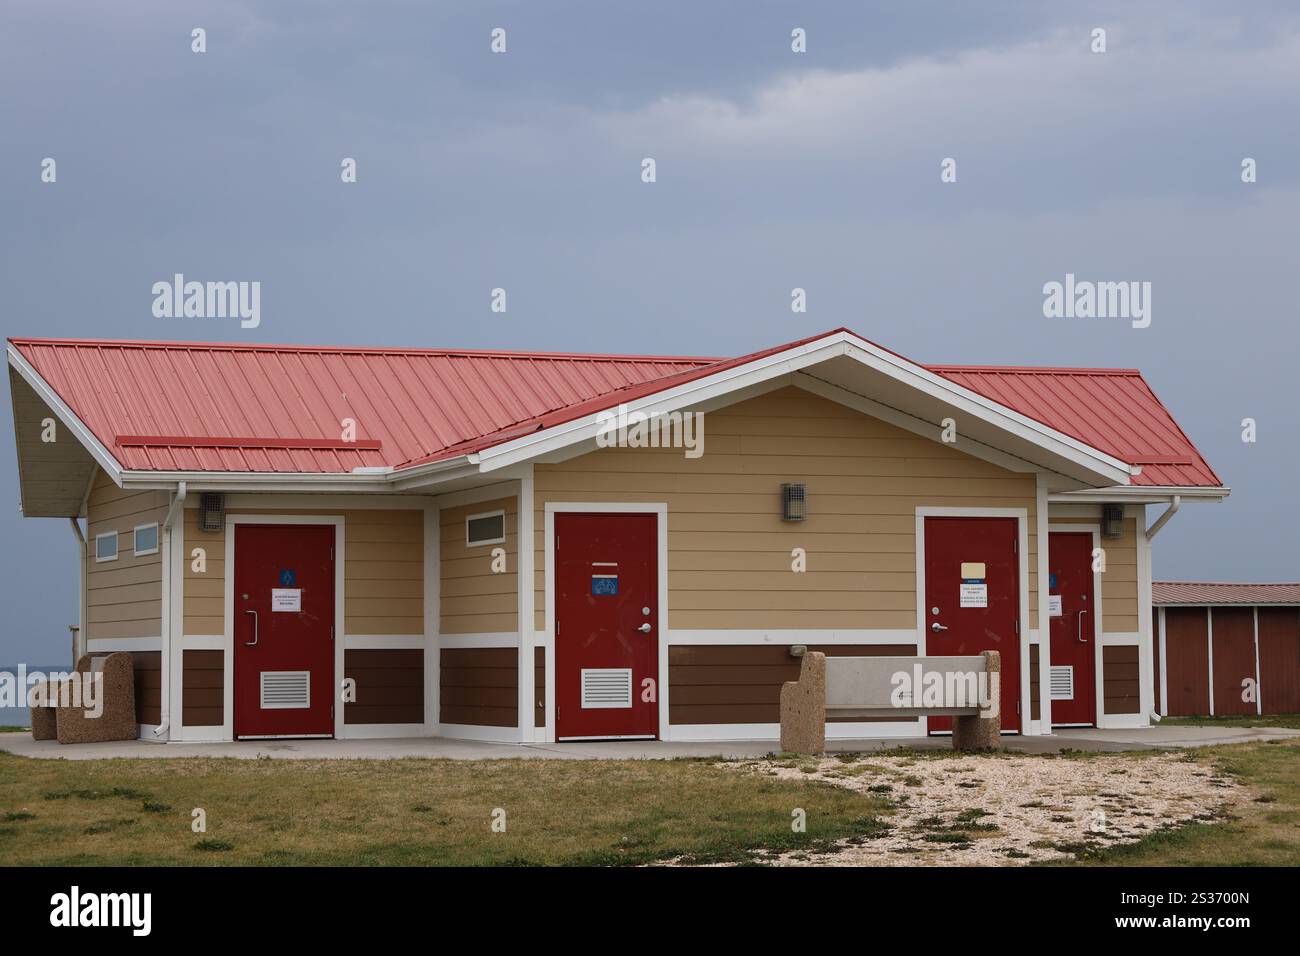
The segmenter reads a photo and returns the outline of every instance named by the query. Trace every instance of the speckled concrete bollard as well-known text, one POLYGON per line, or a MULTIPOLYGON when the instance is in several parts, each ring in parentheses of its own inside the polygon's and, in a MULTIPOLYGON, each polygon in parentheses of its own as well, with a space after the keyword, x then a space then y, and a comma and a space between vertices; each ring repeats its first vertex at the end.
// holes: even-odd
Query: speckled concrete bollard
MULTIPOLYGON (((82 707, 57 707, 57 738, 60 744, 138 739, 138 731, 134 703, 134 669, 131 654, 123 652, 110 653, 98 668, 102 681, 98 692, 102 697, 102 713, 97 717, 90 717, 82 707)), ((76 670, 80 673, 94 673, 97 669, 91 655, 84 655, 78 662, 76 670)))
POLYGON ((952 741, 954 749, 961 751, 976 751, 1000 749, 1000 678, 1001 670, 1000 653, 996 651, 986 651, 982 653, 985 661, 991 705, 988 711, 975 715, 953 717, 952 741))
POLYGON ((784 752, 819 755, 825 753, 826 696, 826 658, 824 653, 810 651, 803 656, 798 682, 784 682, 780 696, 780 711, 781 721, 780 748, 784 752))

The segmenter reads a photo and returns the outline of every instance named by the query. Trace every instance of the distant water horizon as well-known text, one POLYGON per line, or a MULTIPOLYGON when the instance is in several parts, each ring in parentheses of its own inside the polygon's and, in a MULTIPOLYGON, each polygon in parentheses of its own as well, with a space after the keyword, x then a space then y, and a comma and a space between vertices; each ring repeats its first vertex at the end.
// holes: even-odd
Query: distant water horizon
MULTIPOLYGON (((8 707, 0 706, 0 726, 18 726, 27 727, 31 726, 30 709, 25 706, 19 707, 8 707)), ((73 668, 68 664, 49 664, 35 665, 29 664, 25 665, 27 674, 38 673, 47 673, 52 671, 63 672, 70 672, 73 668)), ((0 674, 8 673, 17 676, 19 664, 0 665, 0 674)))

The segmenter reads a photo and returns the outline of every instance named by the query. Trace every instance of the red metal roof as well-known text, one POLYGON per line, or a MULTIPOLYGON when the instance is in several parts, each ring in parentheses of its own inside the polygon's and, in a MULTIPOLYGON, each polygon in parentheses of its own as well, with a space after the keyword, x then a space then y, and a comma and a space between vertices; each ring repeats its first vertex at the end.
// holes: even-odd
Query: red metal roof
POLYGON ((1131 478, 1132 484, 1154 486, 1218 486, 1222 483, 1137 370, 1000 367, 933 365, 930 370, 1119 459, 1142 468, 1141 474, 1131 478))
MULTIPOLYGON (((472 452, 826 337, 833 331, 735 358, 684 357, 169 342, 11 339, 12 344, 126 469, 252 472, 347 472, 358 467, 408 467, 472 452), (341 441, 345 418, 355 421, 355 444, 341 441)), ((1136 370, 984 367, 940 365, 929 370, 1124 461, 1143 465, 1134 485, 1219 486, 1219 480, 1136 370)))
POLYGON ((1158 606, 1163 605, 1300 605, 1300 582, 1284 583, 1177 582, 1171 581, 1157 581, 1152 584, 1153 603, 1158 606))
POLYGON ((347 472, 357 467, 393 466, 492 433, 551 410, 567 408, 597 397, 707 364, 711 359, 543 353, 59 340, 10 339, 17 349, 125 469, 254 472, 347 472), (342 437, 345 418, 355 421, 356 447, 330 447, 342 437), (312 447, 284 447, 297 438, 312 447))

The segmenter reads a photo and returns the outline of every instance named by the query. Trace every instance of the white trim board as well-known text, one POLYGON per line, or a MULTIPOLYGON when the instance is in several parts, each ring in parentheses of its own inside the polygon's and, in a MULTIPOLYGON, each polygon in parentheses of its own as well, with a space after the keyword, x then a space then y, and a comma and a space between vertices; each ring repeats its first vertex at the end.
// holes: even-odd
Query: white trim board
POLYGON ((438 640, 438 646, 442 649, 475 649, 498 648, 513 648, 519 646, 519 635, 515 632, 495 632, 493 633, 439 635, 438 640))
POLYGON ((793 628, 789 629, 677 629, 671 632, 670 644, 674 646, 786 646, 798 644, 819 645, 917 645, 917 635, 915 629, 829 629, 825 630, 793 628))
POLYGON ((373 739, 416 738, 428 736, 423 723, 394 724, 354 724, 344 724, 343 733, 336 735, 336 739, 373 739))
MULTIPOLYGON (((744 723, 738 724, 673 724, 673 741, 746 741, 777 742, 780 737, 780 723, 744 723)), ((926 736, 922 717, 913 720, 901 721, 826 723, 826 740, 848 740, 922 737, 926 736)))
POLYGON ((123 651, 134 651, 138 652, 155 651, 162 651, 162 640, 160 635, 149 637, 103 638, 89 638, 86 642, 86 653, 99 653, 123 651))
POLYGON ((361 635, 347 634, 344 639, 344 650, 383 650, 414 649, 425 650, 427 643, 425 635, 361 635))
POLYGON ((176 649, 183 651, 188 650, 224 650, 226 639, 224 635, 184 635, 176 649))
POLYGON ((520 744, 520 728, 516 726, 503 727, 483 725, 438 724, 436 736, 454 739, 489 742, 520 744))

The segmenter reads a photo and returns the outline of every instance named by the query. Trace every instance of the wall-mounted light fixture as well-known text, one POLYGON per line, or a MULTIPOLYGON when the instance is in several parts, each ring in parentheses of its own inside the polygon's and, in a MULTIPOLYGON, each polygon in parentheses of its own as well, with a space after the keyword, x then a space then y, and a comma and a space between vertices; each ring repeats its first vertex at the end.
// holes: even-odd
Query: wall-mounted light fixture
POLYGON ((807 516, 807 503, 806 486, 802 483, 785 483, 781 485, 782 496, 782 521, 803 521, 807 516))
POLYGON ((215 532, 224 530, 225 515, 224 510, 224 497, 222 493, 207 492, 200 495, 199 529, 203 531, 215 532))
POLYGON ((1123 536, 1123 520, 1124 514, 1122 505, 1109 504, 1102 507, 1102 527, 1101 534, 1103 538, 1115 539, 1123 536))

